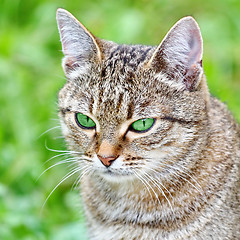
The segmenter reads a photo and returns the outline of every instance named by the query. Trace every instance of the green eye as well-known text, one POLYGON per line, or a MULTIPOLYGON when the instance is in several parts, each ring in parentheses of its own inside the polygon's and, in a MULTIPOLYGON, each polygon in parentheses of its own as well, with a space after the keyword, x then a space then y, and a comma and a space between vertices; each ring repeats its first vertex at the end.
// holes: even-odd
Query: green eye
POLYGON ((150 130, 150 129, 153 125, 155 121, 155 119, 151 118, 147 118, 145 119, 140 119, 132 123, 132 125, 130 127, 131 130, 138 132, 145 132, 149 130, 150 130))
POLYGON ((82 128, 87 129, 91 129, 95 128, 96 125, 94 121, 89 117, 88 116, 81 113, 76 113, 75 117, 76 119, 77 124, 82 128))

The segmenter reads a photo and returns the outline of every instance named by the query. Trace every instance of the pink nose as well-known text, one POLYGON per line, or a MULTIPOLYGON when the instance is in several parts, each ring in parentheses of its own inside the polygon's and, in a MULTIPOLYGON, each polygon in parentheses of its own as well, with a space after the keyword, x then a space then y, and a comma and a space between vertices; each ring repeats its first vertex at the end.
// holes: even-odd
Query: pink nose
POLYGON ((97 155, 100 160, 104 166, 109 167, 112 163, 117 157, 115 156, 103 156, 97 155))

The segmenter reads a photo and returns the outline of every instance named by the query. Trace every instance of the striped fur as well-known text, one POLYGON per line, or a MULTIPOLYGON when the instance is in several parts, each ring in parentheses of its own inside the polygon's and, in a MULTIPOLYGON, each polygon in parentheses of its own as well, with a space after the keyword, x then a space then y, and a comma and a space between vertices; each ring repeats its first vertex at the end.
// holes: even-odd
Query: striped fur
POLYGON ((240 144, 240 132, 239 127, 224 104, 209 94, 202 66, 202 43, 200 31, 195 21, 190 17, 180 20, 170 31, 158 47, 135 45, 121 45, 96 38, 67 11, 59 9, 57 17, 64 55, 63 67, 68 80, 59 93, 59 113, 64 136, 78 163, 83 169, 81 181, 81 191, 89 232, 89 240, 161 240, 200 239, 229 240, 240 239, 239 174, 240 144), (130 130, 129 126, 135 121, 144 118, 155 118, 155 123, 149 131, 142 133, 137 133, 130 130), (88 130, 80 128, 76 123, 74 115, 79 112, 85 114, 95 121, 96 129, 88 130), (103 166, 97 154, 105 143, 109 148, 104 150, 118 157, 109 167, 103 166))

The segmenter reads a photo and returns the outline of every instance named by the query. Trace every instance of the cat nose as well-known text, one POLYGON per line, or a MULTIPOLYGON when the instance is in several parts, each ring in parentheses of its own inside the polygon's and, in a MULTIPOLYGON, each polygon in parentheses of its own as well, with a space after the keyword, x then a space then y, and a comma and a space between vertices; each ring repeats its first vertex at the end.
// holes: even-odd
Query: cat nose
POLYGON ((103 156, 97 155, 97 156, 100 160, 104 166, 109 167, 112 163, 117 157, 115 156, 103 156))
POLYGON ((113 145, 108 142, 109 141, 104 140, 100 145, 98 151, 97 150, 97 155, 99 159, 102 163, 104 166, 109 167, 112 163, 118 156, 116 149, 113 145))

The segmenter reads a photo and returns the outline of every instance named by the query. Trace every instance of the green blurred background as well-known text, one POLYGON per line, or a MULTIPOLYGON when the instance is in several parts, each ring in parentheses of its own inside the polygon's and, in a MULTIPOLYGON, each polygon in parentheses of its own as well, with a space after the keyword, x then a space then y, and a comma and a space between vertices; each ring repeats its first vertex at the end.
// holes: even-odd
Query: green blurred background
POLYGON ((61 66, 61 48, 55 18, 55 12, 58 7, 65 8, 71 12, 97 36, 121 43, 139 43, 155 45, 159 43, 171 26, 182 17, 188 15, 194 16, 200 25, 204 41, 204 66, 211 93, 226 102, 238 120, 240 120, 240 26, 240 0, 216 0, 200 1, 184 0, 118 0, 114 1, 82 0, 75 1, 65 0, 54 1, 44 0, 0 0, 0 158, 0 239, 55 239, 59 240, 78 239, 85 240, 84 221, 78 194, 78 190, 71 189, 76 176, 61 184, 55 191, 42 209, 44 202, 51 191, 68 171, 68 165, 56 166, 37 179, 46 168, 61 160, 61 157, 46 161, 57 154, 48 150, 46 145, 50 148, 64 150, 65 146, 58 127, 42 135, 46 130, 59 126, 57 118, 57 93, 65 81, 61 66))

